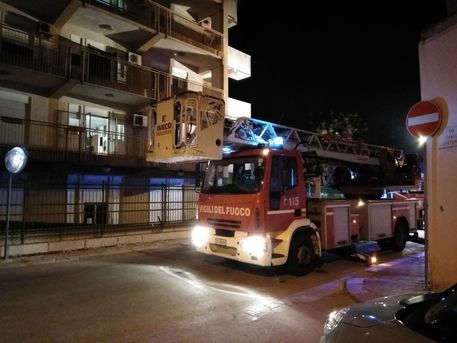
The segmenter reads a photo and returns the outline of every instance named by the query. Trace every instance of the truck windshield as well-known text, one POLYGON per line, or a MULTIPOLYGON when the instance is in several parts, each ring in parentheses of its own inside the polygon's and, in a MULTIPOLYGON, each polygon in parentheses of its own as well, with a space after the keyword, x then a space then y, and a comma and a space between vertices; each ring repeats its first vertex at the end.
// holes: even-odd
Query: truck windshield
POLYGON ((215 194, 227 194, 254 193, 259 192, 262 183, 264 171, 264 159, 258 156, 253 156, 249 157, 233 158, 219 161, 211 161, 206 171, 205 177, 202 189, 202 193, 215 194))

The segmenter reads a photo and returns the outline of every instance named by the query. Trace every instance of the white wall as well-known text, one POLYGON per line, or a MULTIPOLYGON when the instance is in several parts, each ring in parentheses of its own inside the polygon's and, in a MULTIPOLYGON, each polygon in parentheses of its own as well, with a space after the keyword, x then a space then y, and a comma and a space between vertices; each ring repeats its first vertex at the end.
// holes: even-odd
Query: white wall
POLYGON ((92 31, 87 30, 83 27, 78 26, 68 23, 62 29, 59 34, 69 39, 71 38, 71 35, 74 35, 88 39, 101 44, 125 51, 126 49, 112 40, 107 37, 103 34, 92 31))
POLYGON ((198 74, 194 72, 189 68, 175 60, 171 59, 170 69, 171 68, 170 72, 173 76, 181 78, 188 81, 187 89, 191 91, 200 92, 204 89, 202 88, 203 82, 203 78, 198 74))
POLYGON ((240 80, 251 77, 251 56, 245 53, 231 47, 228 47, 228 72, 229 70, 228 76, 233 79, 240 80))
POLYGON ((443 115, 443 122, 439 131, 426 142, 426 174, 427 228, 426 237, 428 238, 426 271, 430 290, 442 290, 457 281, 457 136, 451 141, 449 135, 453 127, 457 133, 457 20, 454 20, 455 24, 445 30, 436 30, 432 37, 423 39, 419 46, 421 89, 422 100, 430 100, 439 106, 443 115))
POLYGON ((226 117, 234 119, 237 118, 242 117, 246 117, 251 118, 251 105, 250 103, 231 98, 229 96, 228 101, 227 112, 226 117))
POLYGON ((50 108, 50 99, 41 96, 33 95, 31 102, 31 112, 30 119, 35 121, 48 122, 53 122, 53 117, 55 108, 50 108))

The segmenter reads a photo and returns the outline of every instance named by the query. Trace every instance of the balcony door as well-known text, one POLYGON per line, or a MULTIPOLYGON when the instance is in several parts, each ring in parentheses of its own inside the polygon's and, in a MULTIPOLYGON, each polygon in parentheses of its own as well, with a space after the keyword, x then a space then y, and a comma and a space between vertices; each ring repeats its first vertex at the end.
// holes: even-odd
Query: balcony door
POLYGON ((101 108, 85 106, 84 112, 85 119, 85 123, 88 140, 89 151, 92 153, 105 155, 109 154, 108 138, 109 130, 109 111, 101 108))
POLYGON ((125 115, 120 113, 110 112, 109 117, 109 124, 108 143, 108 147, 110 154, 121 155, 126 155, 126 147, 125 124, 125 115))
POLYGON ((113 112, 103 108, 92 106, 87 106, 69 103, 68 121, 69 133, 76 137, 71 136, 66 146, 71 150, 79 150, 95 154, 110 155, 126 155, 125 114, 113 112))

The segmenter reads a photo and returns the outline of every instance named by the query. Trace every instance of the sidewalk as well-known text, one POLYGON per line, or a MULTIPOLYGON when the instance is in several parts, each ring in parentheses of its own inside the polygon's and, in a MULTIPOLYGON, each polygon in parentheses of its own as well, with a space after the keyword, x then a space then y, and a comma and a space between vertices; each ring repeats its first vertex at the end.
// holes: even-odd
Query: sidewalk
POLYGON ((360 275, 346 279, 345 284, 346 289, 357 301, 361 302, 370 299, 391 295, 413 292, 426 291, 425 271, 424 260, 425 253, 422 251, 395 260, 391 262, 382 264, 375 266, 367 267, 360 275))

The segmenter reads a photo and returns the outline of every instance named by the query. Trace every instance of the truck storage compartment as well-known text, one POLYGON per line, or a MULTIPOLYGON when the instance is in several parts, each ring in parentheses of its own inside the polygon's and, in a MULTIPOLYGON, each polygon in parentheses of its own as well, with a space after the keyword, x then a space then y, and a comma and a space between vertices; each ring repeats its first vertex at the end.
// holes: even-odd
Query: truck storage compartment
POLYGON ((328 250, 351 245, 352 244, 351 237, 353 235, 357 235, 358 233, 357 227, 352 225, 352 220, 356 218, 351 217, 350 202, 348 201, 330 200, 308 199, 307 208, 307 213, 310 220, 318 226, 321 235, 322 249, 328 250))

